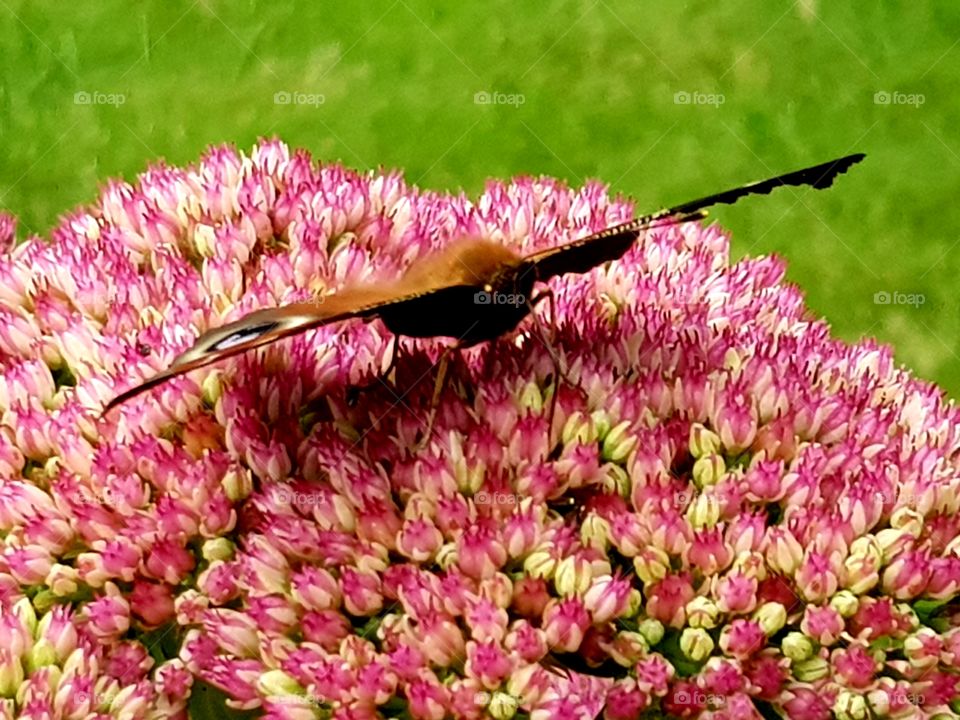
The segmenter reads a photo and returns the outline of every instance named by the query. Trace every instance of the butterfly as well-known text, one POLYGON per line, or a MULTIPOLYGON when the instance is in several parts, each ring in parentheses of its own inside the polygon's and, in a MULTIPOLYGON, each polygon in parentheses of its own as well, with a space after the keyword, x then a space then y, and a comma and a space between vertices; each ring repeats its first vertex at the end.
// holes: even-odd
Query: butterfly
MULTIPOLYGON (((443 352, 439 364, 427 433, 445 380, 450 352, 497 338, 515 329, 543 299, 553 299, 548 288, 534 297, 535 286, 567 273, 582 273, 623 256, 643 231, 667 224, 691 222, 705 218, 708 206, 733 203, 746 195, 765 194, 780 186, 810 186, 819 190, 831 186, 835 178, 866 157, 861 152, 814 166, 720 192, 633 219, 562 245, 524 255, 504 245, 485 238, 464 238, 414 263, 396 281, 345 287, 319 301, 295 303, 257 311, 202 334, 190 348, 175 358, 167 369, 110 399, 101 415, 172 378, 302 332, 351 319, 379 319, 395 337, 452 338, 457 342, 443 352)), ((396 359, 396 340, 388 371, 396 359)))

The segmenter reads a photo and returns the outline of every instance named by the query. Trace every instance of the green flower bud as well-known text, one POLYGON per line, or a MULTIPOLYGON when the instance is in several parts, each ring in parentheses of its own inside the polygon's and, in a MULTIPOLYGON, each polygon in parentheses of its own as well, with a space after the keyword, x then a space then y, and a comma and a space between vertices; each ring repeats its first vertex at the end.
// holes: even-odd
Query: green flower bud
POLYGON ((207 374, 201 384, 202 398, 205 403, 211 406, 215 406, 222 393, 222 385, 220 379, 222 371, 218 370, 213 370, 207 374))
POLYGON ((589 563, 575 556, 570 556, 560 561, 554 574, 554 585, 558 593, 563 596, 570 597, 577 595, 583 595, 590 587, 593 576, 592 569, 589 563))
POLYGON ((524 561, 524 569, 527 574, 534 578, 550 579, 553 575, 557 566, 557 561, 549 551, 538 549, 529 554, 524 561))
POLYGON ((38 618, 34 606, 28 598, 22 598, 14 604, 12 609, 13 613, 18 619, 23 627, 31 636, 35 634, 38 626, 38 618))
POLYGON ((448 569, 458 562, 458 553, 456 543, 450 542, 441 546, 437 553, 436 562, 439 567, 444 570, 448 569))
POLYGON ((855 594, 848 590, 840 590, 830 599, 829 603, 843 618, 849 618, 856 614, 859 607, 859 600, 855 594))
POLYGON ((866 720, 870 714, 866 699, 862 693, 857 692, 855 693, 845 689, 841 689, 837 697, 833 707, 834 714, 838 720, 866 720))
POLYGON ((712 629, 716 627, 720 616, 720 611, 718 606, 712 599, 702 596, 698 596, 689 601, 685 608, 687 619, 687 624, 694 628, 712 629))
POLYGON ((569 445, 577 443, 586 445, 597 441, 597 435, 592 422, 579 411, 575 411, 568 418, 564 425, 561 436, 564 445, 569 445))
POLYGON ((241 470, 231 470, 227 472, 221 480, 221 484, 228 499, 232 502, 237 502, 246 498, 253 492, 253 484, 252 473, 247 469, 241 470))
POLYGON ((670 572, 670 557, 662 550, 653 546, 649 546, 633 559, 634 569, 640 579, 646 584, 654 583, 664 578, 670 572))
POLYGON ((715 485, 723 476, 726 471, 726 465, 722 456, 718 454, 708 454, 701 457, 695 461, 692 472, 694 481, 698 488, 702 489, 705 487, 715 485))
POLYGON ((712 495, 708 490, 698 494, 690 504, 687 509, 686 516, 692 527, 696 530, 713 528, 718 522, 720 515, 720 505, 719 500, 712 495))
POLYGON ((644 637, 651 648, 660 643, 663 638, 665 630, 663 624, 658 620, 651 618, 647 618, 640 622, 637 628, 637 632, 644 637))
POLYGON ((604 475, 601 481, 603 489, 608 493, 617 494, 625 498, 629 498, 632 487, 632 483, 630 477, 625 468, 620 465, 610 463, 606 463, 603 468, 604 475))
POLYGON ((590 414, 589 421, 594 433, 594 439, 602 442, 610 431, 612 424, 609 414, 603 409, 598 409, 590 414))
POLYGON ((623 421, 611 429, 605 436, 602 443, 602 450, 601 455, 604 460, 615 463, 623 463, 636 446, 639 439, 635 432, 631 431, 631 421, 623 421))
POLYGON ((815 651, 815 647, 812 639, 800 632, 795 631, 787 634, 784 638, 781 644, 782 651, 785 656, 796 663, 804 661, 812 657, 815 651))
POLYGON ((775 602, 766 602, 754 612, 754 618, 759 624, 767 636, 771 636, 777 633, 786 624, 787 618, 787 612, 785 607, 781 603, 775 602))
POLYGON ((216 560, 228 561, 232 559, 236 550, 235 544, 225 537, 218 537, 204 541, 201 551, 203 558, 209 562, 216 560))
POLYGON ((41 638, 35 642, 25 658, 27 670, 31 674, 43 666, 56 665, 57 661, 57 655, 56 650, 50 641, 45 638, 41 638))
POLYGON ((10 654, 0 662, 0 697, 9 698, 13 698, 24 681, 25 677, 24 669, 20 659, 17 655, 10 654))
POLYGON ((519 706, 519 702, 517 698, 504 692, 495 692, 490 700, 487 710, 495 720, 509 720, 514 717, 519 706))
POLYGON ((257 689, 262 695, 269 696, 298 696, 304 694, 304 688, 299 684, 297 680, 282 670, 278 669, 273 669, 262 673, 257 680, 257 689))
POLYGON ((703 662, 712 654, 715 644, 708 632, 704 629, 687 627, 682 631, 679 643, 681 651, 690 659, 696 662, 703 662))
POLYGON ((718 435, 700 423, 696 423, 691 426, 689 441, 689 446, 691 454, 696 458, 700 458, 706 455, 717 453, 721 447, 721 441, 718 435))
POLYGON ((538 414, 542 409, 544 404, 541 389, 535 381, 530 381, 525 384, 520 393, 519 400, 519 407, 533 410, 534 414, 538 414))
POLYGON ((831 671, 830 663, 826 659, 816 656, 803 661, 792 663, 792 673, 796 679, 802 682, 814 682, 830 675, 831 671))

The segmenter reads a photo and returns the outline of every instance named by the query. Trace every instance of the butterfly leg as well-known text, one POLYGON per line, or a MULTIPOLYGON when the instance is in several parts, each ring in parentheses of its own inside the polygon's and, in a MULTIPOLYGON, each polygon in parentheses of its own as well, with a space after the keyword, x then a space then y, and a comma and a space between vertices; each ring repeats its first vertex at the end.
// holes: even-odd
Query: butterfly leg
POLYGON ((527 302, 538 334, 552 362, 554 370, 550 406, 548 413, 548 433, 551 440, 556 409, 559 384, 561 379, 568 384, 573 384, 564 371, 559 357, 555 351, 556 325, 556 310, 554 293, 549 288, 539 293, 527 302), (540 320, 533 311, 535 306, 546 299, 549 305, 550 325, 549 337, 545 337, 540 320))
POLYGON ((438 363, 438 370, 435 382, 428 416, 424 433, 414 448, 415 453, 421 451, 427 444, 431 436, 440 400, 448 380, 448 374, 451 355, 462 347, 459 342, 444 349, 438 363))
POLYGON ((351 386, 347 390, 347 402, 350 407, 355 406, 361 393, 369 391, 383 385, 393 390, 393 386, 389 381, 389 377, 395 368, 400 354, 399 336, 394 335, 392 343, 390 360, 386 368, 375 376, 374 379, 364 384, 351 386))

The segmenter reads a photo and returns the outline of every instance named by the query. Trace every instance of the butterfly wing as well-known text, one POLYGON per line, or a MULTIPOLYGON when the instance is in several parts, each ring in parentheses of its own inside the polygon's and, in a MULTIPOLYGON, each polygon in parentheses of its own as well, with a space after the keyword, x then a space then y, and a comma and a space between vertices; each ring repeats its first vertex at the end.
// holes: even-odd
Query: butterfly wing
POLYGON ((535 272, 538 280, 543 281, 565 273, 583 273, 603 263, 622 257, 636 239, 641 231, 661 224, 692 221, 705 217, 704 209, 717 204, 732 204, 744 196, 769 193, 776 187, 808 185, 818 190, 829 187, 837 176, 865 158, 864 154, 858 153, 814 166, 710 195, 650 214, 577 240, 571 243, 532 254, 523 259, 524 272, 535 272))
POLYGON ((671 213, 687 213, 718 204, 732 204, 744 196, 759 194, 769 194, 773 189, 783 186, 810 186, 816 189, 824 189, 831 186, 836 177, 844 173, 851 167, 864 159, 866 154, 857 153, 807 168, 760 181, 744 185, 737 188, 714 194, 670 208, 671 213))
POLYGON ((606 262, 618 259, 633 245, 642 231, 664 225, 703 219, 707 214, 701 211, 673 216, 668 209, 640 217, 629 222, 606 229, 564 245, 534 253, 524 258, 520 272, 521 277, 533 271, 538 281, 545 281, 555 276, 567 273, 584 273, 606 262))
MULTIPOLYGON (((416 332, 417 318, 406 318, 403 309, 406 305, 416 315, 422 299, 432 295, 443 296, 483 287, 486 277, 492 274, 499 263, 520 262, 520 257, 503 247, 488 241, 467 238, 417 261, 397 281, 347 288, 313 302, 292 304, 282 307, 258 310, 240 319, 209 331, 200 336, 192 347, 174 359, 170 367, 141 384, 120 394, 108 403, 102 414, 130 399, 174 377, 301 332, 348 319, 385 315, 391 319, 390 330, 405 330, 408 323, 414 326, 413 335, 424 336, 416 332)), ((428 327, 429 319, 418 321, 428 327)))
POLYGON ((421 294, 409 292, 405 286, 397 284, 381 287, 360 287, 344 290, 313 302, 297 303, 275 308, 257 310, 237 320, 210 330, 199 337, 193 346, 175 358, 169 367, 146 381, 118 395, 107 404, 102 414, 138 395, 174 377, 302 332, 347 319, 375 316, 386 307, 402 303, 421 294))

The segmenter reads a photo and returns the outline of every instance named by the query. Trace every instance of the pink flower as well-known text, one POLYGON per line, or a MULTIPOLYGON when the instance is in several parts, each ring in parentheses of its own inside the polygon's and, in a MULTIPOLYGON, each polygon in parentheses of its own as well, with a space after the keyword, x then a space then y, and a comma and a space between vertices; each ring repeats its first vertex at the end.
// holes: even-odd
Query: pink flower
POLYGON ((469 677, 475 678, 485 687, 489 689, 495 689, 505 680, 512 668, 512 663, 504 650, 495 642, 478 643, 474 641, 469 641, 466 646, 466 660, 465 671, 469 677))
POLYGON ((816 720, 875 702, 874 714, 938 713, 957 701, 960 562, 956 554, 960 485, 948 472, 960 446, 960 410, 895 364, 888 348, 839 342, 808 311, 777 258, 730 260, 729 239, 715 226, 670 223, 643 231, 621 259, 536 286, 554 296, 504 338, 455 353, 425 449, 418 448, 444 338, 402 338, 394 374, 380 384, 394 340, 381 320, 343 320, 171 380, 100 418, 99 409, 117 393, 165 368, 201 333, 264 307, 316 301, 353 284, 387 287, 416 263, 463 237, 485 238, 526 256, 634 218, 638 210, 594 182, 577 189, 544 177, 490 183, 478 198, 418 190, 396 173, 351 171, 266 140, 246 154, 219 146, 188 167, 153 166, 133 183, 109 182, 92 207, 67 214, 50 236, 13 243, 14 220, 0 213, 0 524, 6 547, 0 559, 0 714, 12 717, 185 717, 190 695, 209 683, 228 696, 232 707, 284 719, 325 713, 338 720, 368 720, 405 709, 410 718, 626 718, 650 711, 717 720, 759 717, 760 700, 785 717, 816 720))
POLYGON ((172 588, 166 584, 149 582, 138 578, 134 583, 130 595, 131 609, 134 615, 142 619, 147 625, 158 626, 172 619, 175 614, 175 608, 172 588))
POLYGON ((449 701, 449 693, 433 675, 429 673, 411 682, 405 691, 409 702, 409 711, 412 717, 418 720, 442 720, 446 714, 446 707, 449 701))
POLYGON ((766 636, 759 624, 755 621, 742 619, 736 619, 724 628, 721 633, 719 645, 723 652, 728 655, 742 661, 758 653, 766 645, 766 636))
POLYGON ((479 579, 490 578, 507 560, 507 551, 498 539, 495 531, 489 524, 479 523, 469 527, 466 532, 462 535, 458 544, 460 570, 469 577, 479 579))
POLYGON ((591 586, 584 595, 584 603, 593 618, 593 623, 602 624, 620 616, 626 610, 631 588, 631 584, 623 578, 609 575, 595 577, 591 586))
POLYGON ((835 671, 847 687, 862 689, 868 687, 871 683, 875 673, 879 668, 875 659, 869 654, 869 650, 861 645, 854 645, 847 648, 839 648, 833 651, 831 659, 835 671))
POLYGON ((561 652, 575 652, 579 648, 585 633, 591 622, 590 617, 582 602, 576 598, 553 601, 545 608, 543 627, 549 646, 561 652))
POLYGON ((795 720, 830 720, 832 713, 830 700, 812 688, 800 686, 796 686, 788 689, 786 693, 786 699, 782 706, 789 717, 795 720))
POLYGON ((637 682, 631 679, 621 681, 609 691, 604 712, 604 720, 631 720, 639 716, 649 703, 649 697, 637 686, 637 682))
POLYGON ((836 643, 844 629, 844 622, 838 611, 831 606, 817 607, 809 604, 805 609, 800 626, 802 631, 822 645, 829 646, 836 643))
POLYGON ((649 616, 675 628, 682 628, 685 622, 685 606, 694 596, 694 591, 691 586, 689 578, 683 575, 671 575, 647 590, 648 601, 646 609, 649 616))
POLYGON ((95 636, 104 640, 108 640, 118 638, 128 630, 130 625, 130 603, 114 589, 113 593, 104 596, 87 604, 84 609, 88 622, 88 629, 95 636))

